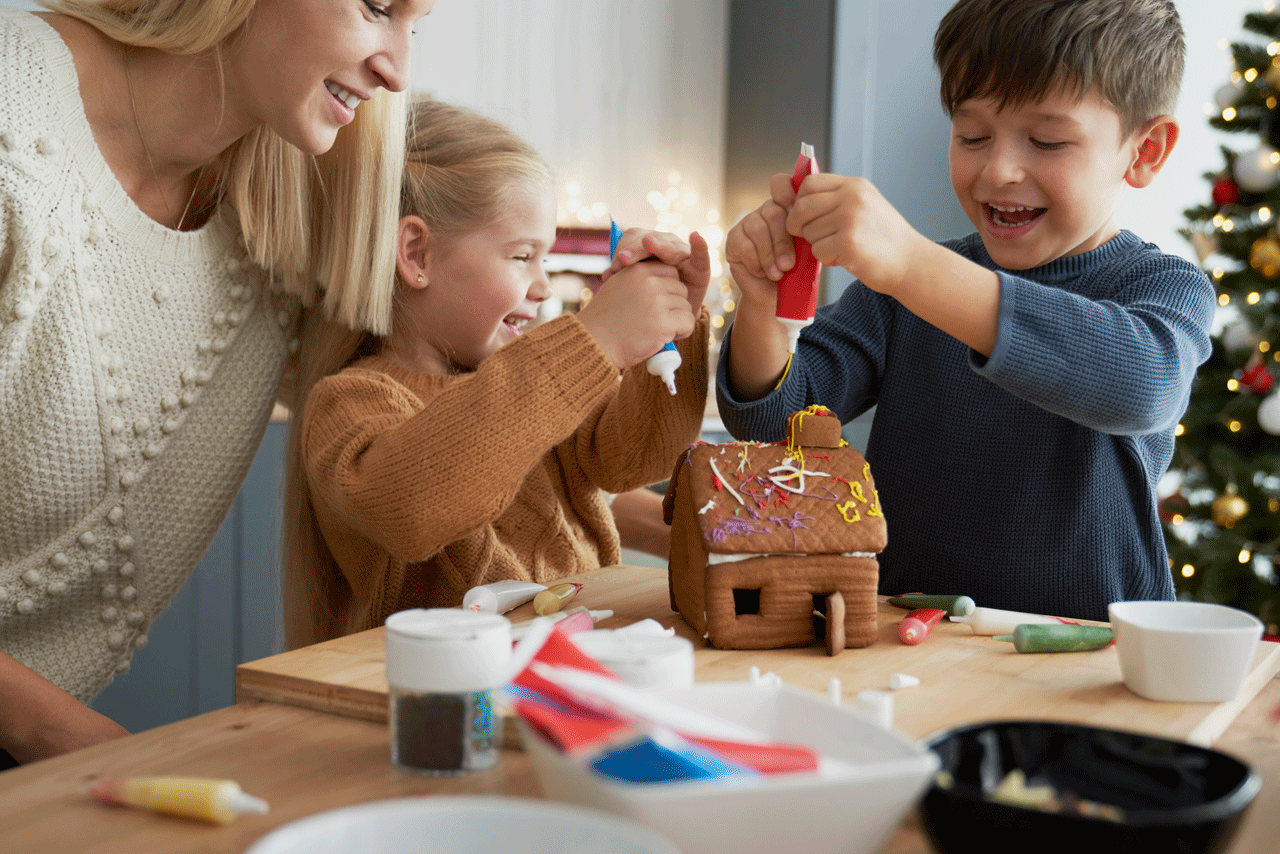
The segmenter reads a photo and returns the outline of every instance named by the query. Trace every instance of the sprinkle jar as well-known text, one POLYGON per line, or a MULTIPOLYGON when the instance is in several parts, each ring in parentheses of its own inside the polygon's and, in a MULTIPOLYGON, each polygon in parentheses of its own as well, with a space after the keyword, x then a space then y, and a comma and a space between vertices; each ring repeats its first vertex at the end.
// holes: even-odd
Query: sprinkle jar
POLYGON ((492 691, 506 683, 512 643, 511 624, 505 617, 458 609, 412 609, 391 614, 386 621, 386 676, 389 687, 389 721, 392 764, 403 770, 420 775, 438 777, 460 775, 493 767, 498 761, 502 721, 493 708, 492 691))

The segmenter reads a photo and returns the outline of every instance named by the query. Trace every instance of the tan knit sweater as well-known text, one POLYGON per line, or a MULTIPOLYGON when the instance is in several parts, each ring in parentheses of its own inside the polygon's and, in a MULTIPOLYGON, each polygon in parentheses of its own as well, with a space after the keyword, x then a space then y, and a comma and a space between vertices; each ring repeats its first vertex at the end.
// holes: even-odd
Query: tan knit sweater
POLYGON ((674 396, 640 364, 621 377, 576 317, 563 316, 533 329, 485 360, 475 372, 458 377, 413 373, 380 356, 365 359, 318 384, 307 400, 302 449, 317 521, 338 566, 321 570, 342 575, 326 585, 338 591, 330 605, 348 632, 380 625, 391 612, 410 607, 457 606, 469 587, 502 579, 548 581, 619 561, 619 541, 606 496, 668 478, 677 455, 698 437, 706 397, 708 322, 705 310, 694 334, 678 344, 684 363, 677 374, 678 395, 674 396))

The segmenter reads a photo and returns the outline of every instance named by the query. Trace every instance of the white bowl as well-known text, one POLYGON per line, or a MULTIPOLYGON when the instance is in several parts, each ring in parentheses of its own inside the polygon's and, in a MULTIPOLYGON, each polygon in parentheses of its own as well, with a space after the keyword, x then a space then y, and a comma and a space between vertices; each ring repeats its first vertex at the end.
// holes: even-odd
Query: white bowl
POLYGON ((1245 611, 1217 604, 1179 601, 1129 601, 1112 603, 1108 609, 1124 683, 1134 693, 1151 700, 1182 702, 1220 702, 1234 699, 1242 687, 1264 628, 1260 620, 1245 611))
POLYGON ((799 851, 809 854, 861 854, 879 851, 909 809, 918 801, 939 765, 937 754, 899 732, 884 729, 857 712, 836 707, 817 696, 791 689, 715 682, 679 689, 655 690, 658 695, 752 728, 774 740, 807 745, 835 761, 817 773, 769 775, 746 787, 739 781, 662 784, 628 784, 606 778, 565 756, 517 717, 517 723, 547 796, 602 809, 645 823, 676 843, 683 854, 734 854, 799 851))
POLYGON ((282 826, 257 840, 244 854, 401 854, 408 851, 435 852, 442 854, 494 854, 498 852, 538 854, 681 854, 670 842, 647 828, 595 811, 526 798, 433 796, 382 800, 318 813, 282 826))

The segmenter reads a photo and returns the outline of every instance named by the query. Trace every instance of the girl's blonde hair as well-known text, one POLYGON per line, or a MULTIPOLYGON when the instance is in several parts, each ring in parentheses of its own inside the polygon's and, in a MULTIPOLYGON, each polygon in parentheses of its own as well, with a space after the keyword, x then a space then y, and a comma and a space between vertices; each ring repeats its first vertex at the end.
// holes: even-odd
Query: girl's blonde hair
MULTIPOLYGON (((350 327, 384 333, 389 330, 394 291, 394 245, 404 141, 406 95, 380 90, 356 111, 354 122, 340 131, 331 150, 315 157, 308 156, 265 127, 256 128, 227 149, 219 161, 213 193, 228 200, 237 212, 248 252, 257 263, 280 277, 287 291, 300 297, 305 306, 321 304, 326 315, 350 327)), ((221 70, 221 48, 250 18, 258 0, 40 0, 47 9, 82 20, 117 42, 183 55, 211 52, 221 70)))
MULTIPOLYGON (((553 176, 547 164, 530 145, 502 124, 462 107, 421 95, 410 107, 399 208, 400 217, 415 215, 426 221, 432 244, 445 244, 498 220, 513 195, 542 181, 549 185, 553 176)), ((295 648, 350 632, 346 603, 351 592, 317 525, 306 476, 303 443, 305 401, 315 384, 351 363, 380 349, 381 336, 321 317, 313 311, 303 327, 286 464, 283 576, 286 647, 295 648)), ((391 227, 389 256, 394 266, 396 227, 391 227)))

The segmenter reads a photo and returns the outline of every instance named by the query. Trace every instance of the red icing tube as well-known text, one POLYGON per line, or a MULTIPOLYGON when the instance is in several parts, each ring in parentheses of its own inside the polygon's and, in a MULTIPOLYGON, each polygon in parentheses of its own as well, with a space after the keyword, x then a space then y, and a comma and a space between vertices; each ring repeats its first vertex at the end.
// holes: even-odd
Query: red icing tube
POLYGON ((947 613, 945 609, 929 608, 924 608, 911 611, 899 624, 898 632, 901 643, 909 645, 917 645, 925 639, 933 626, 937 624, 947 613))
MULTIPOLYGON (((793 237, 795 253, 795 264, 778 282, 776 302, 776 317, 787 328, 789 352, 794 354, 801 329, 812 323, 815 315, 820 265, 814 257, 809 242, 799 237, 793 237)), ((797 191, 806 176, 818 173, 813 146, 802 142, 791 181, 793 190, 797 191)))

